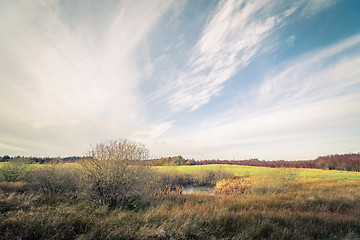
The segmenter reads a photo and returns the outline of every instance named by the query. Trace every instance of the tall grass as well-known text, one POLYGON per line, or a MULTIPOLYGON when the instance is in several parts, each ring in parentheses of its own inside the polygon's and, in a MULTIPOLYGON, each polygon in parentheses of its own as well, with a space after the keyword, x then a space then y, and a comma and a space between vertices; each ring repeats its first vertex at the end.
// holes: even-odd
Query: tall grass
POLYGON ((42 193, 47 196, 63 195, 68 194, 75 195, 80 187, 79 183, 79 179, 78 170, 73 168, 68 168, 63 165, 50 165, 43 168, 36 169, 31 171, 28 177, 28 182, 30 182, 33 189, 42 193))
POLYGON ((81 200, 61 201, 51 205, 44 204, 41 197, 37 195, 17 194, 1 194, 0 239, 7 239, 152 239, 345 239, 356 239, 360 237, 360 205, 359 184, 355 181, 338 181, 305 181, 297 182, 287 193, 244 194, 239 196, 181 195, 170 195, 154 202, 140 211, 133 211, 116 208, 112 209, 92 205, 88 202, 81 200))

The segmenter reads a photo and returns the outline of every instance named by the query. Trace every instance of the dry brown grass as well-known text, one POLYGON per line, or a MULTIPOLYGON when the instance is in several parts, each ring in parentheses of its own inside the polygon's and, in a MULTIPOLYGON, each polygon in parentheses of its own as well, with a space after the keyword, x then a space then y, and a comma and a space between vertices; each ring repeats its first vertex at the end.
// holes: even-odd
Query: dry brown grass
POLYGON ((26 182, 0 182, 0 191, 2 191, 6 193, 14 193, 12 192, 18 193, 22 193, 28 190, 29 188, 29 184, 26 182))
POLYGON ((41 192, 36 193, 29 190, 22 192, 17 190, 27 185, 23 183, 1 183, 0 188, 5 190, 0 191, 0 239, 360 239, 360 181, 348 181, 293 179, 289 178, 284 175, 278 175, 271 178, 263 177, 232 178, 222 182, 227 183, 232 194, 226 195, 212 195, 196 194, 192 195, 172 194, 165 194, 160 197, 148 198, 149 204, 143 204, 137 201, 137 206, 132 210, 121 208, 110 208, 94 204, 86 199, 74 199, 64 195, 59 196, 51 201, 41 192))

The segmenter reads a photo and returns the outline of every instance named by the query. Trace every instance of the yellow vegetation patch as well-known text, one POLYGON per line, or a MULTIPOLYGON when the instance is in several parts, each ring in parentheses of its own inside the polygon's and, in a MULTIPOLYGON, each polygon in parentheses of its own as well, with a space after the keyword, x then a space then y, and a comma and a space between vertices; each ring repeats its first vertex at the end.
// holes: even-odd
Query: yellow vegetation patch
POLYGON ((214 189, 214 194, 223 195, 233 195, 242 194, 246 192, 251 186, 252 184, 250 178, 240 177, 237 176, 232 178, 226 179, 224 179, 218 182, 217 183, 214 189))

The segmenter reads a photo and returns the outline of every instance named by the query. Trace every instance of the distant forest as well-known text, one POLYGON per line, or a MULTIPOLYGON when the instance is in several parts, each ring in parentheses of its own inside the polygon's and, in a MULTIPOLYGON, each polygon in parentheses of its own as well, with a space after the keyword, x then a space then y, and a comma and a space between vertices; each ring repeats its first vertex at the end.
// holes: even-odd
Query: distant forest
POLYGON ((314 160, 287 161, 283 160, 271 161, 267 161, 255 159, 243 160, 201 160, 185 159, 180 156, 164 158, 154 159, 148 161, 150 165, 154 166, 171 165, 175 166, 180 165, 198 165, 219 164, 242 165, 251 166, 268 167, 277 168, 281 167, 290 168, 309 168, 331 170, 358 171, 360 171, 360 153, 353 153, 349 154, 320 156, 314 160))
POLYGON ((257 159, 243 160, 205 160, 195 162, 199 165, 204 164, 227 164, 242 165, 253 166, 268 167, 277 168, 281 167, 286 168, 309 168, 329 170, 334 170, 355 171, 360 172, 360 154, 358 153, 356 154, 352 153, 350 154, 320 156, 314 160, 284 161, 286 160, 268 161, 262 161, 257 159))
POLYGON ((4 157, 0 157, 0 162, 18 162, 31 164, 34 163, 44 164, 51 163, 55 163, 76 162, 82 159, 84 159, 87 157, 80 157, 76 156, 66 157, 60 158, 62 157, 29 157, 19 156, 11 157, 7 155, 2 156, 4 157))
MULTIPOLYGON (((148 160, 141 162, 146 165, 153 166, 169 166, 192 165, 224 164, 253 166, 277 168, 281 167, 286 168, 309 168, 331 170, 356 171, 360 173, 360 153, 350 153, 348 154, 341 154, 322 156, 319 157, 314 160, 309 160, 287 161, 283 160, 269 161, 255 159, 241 160, 202 160, 186 159, 181 156, 166 157, 148 160)), ((35 163, 45 164, 49 163, 72 162, 76 162, 86 158, 87 157, 80 157, 76 156, 68 157, 27 157, 19 156, 11 157, 7 155, 0 157, 0 162, 12 162, 35 163)))

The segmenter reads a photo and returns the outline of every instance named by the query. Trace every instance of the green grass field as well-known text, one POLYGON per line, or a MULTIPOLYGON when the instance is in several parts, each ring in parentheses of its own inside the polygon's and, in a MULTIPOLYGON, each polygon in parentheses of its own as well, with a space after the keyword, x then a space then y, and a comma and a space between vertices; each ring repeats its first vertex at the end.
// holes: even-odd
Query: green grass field
MULTIPOLYGON (((360 180, 360 172, 343 171, 333 170, 309 169, 301 168, 297 169, 291 168, 279 168, 257 167, 250 166, 232 165, 228 165, 215 164, 211 165, 202 165, 180 166, 167 166, 153 167, 161 171, 193 174, 197 172, 208 171, 222 171, 233 175, 242 176, 267 176, 277 174, 288 176, 292 176, 294 178, 323 179, 326 180, 360 180)), ((30 169, 33 169, 46 166, 41 164, 30 164, 26 166, 30 169)), ((76 163, 67 163, 62 166, 72 168, 79 167, 80 165, 76 163)), ((6 162, 0 163, 0 167, 10 164, 6 162)))
POLYGON ((227 165, 194 165, 192 166, 166 166, 156 167, 161 171, 173 171, 181 173, 193 174, 194 173, 208 170, 221 171, 227 172, 234 175, 243 176, 265 176, 277 174, 285 175, 290 176, 297 178, 321 179, 334 180, 360 180, 360 172, 339 171, 335 170, 304 169, 280 168, 255 167, 251 166, 227 165))

